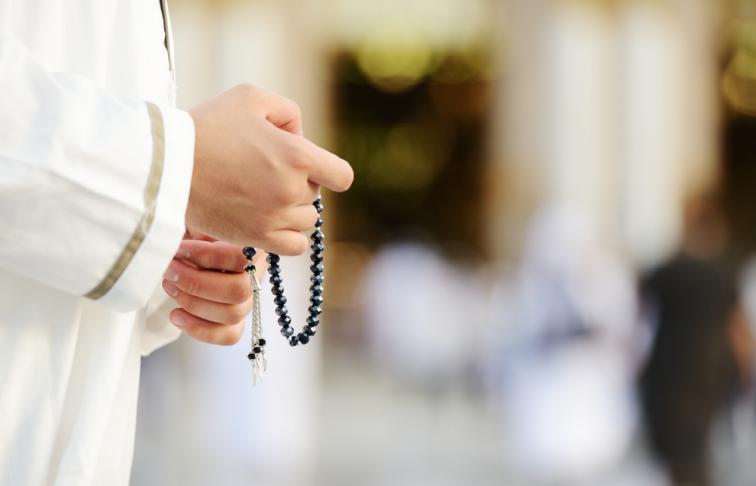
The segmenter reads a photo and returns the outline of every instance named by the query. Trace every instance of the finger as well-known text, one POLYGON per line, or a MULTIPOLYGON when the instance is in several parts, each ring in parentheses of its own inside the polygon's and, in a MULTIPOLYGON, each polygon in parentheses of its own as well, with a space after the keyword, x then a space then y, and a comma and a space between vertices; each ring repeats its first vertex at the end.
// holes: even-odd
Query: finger
POLYGON ((287 210, 284 217, 283 217, 277 222, 279 226, 277 229, 284 230, 290 230, 298 232, 306 231, 313 228, 318 217, 318 212, 312 204, 293 207, 287 210))
POLYGON ((177 255, 182 258, 197 265, 202 268, 206 269, 221 270, 229 272, 242 272, 247 262, 246 258, 242 252, 242 247, 221 241, 214 241, 214 242, 195 240, 185 240, 181 242, 177 255))
POLYGON ((296 135, 302 135, 302 121, 301 110, 297 103, 280 95, 270 92, 265 92, 267 114, 266 119, 275 126, 283 130, 296 135))
POLYGON ((320 147, 303 137, 296 137, 293 143, 298 144, 304 153, 309 157, 311 162, 309 172, 308 179, 312 182, 336 192, 342 192, 347 190, 351 186, 354 176, 353 171, 348 162, 320 147))
POLYGON ((320 196, 321 190, 321 186, 318 184, 308 180, 307 183, 307 188, 302 191, 302 195, 301 197, 300 204, 304 205, 308 205, 312 206, 313 202, 320 196))
POLYGON ((308 237, 298 231, 294 231, 287 229, 273 232, 266 242, 267 246, 266 250, 272 253, 285 256, 295 256, 303 254, 308 248, 309 242, 308 237))
POLYGON ((186 231, 185 238, 194 240, 215 241, 216 241, 216 239, 212 237, 202 233, 187 229, 186 231))
POLYGON ((232 345, 237 343, 243 334, 244 325, 243 321, 233 325, 219 325, 192 315, 187 312, 183 309, 178 308, 171 311, 169 317, 172 323, 181 329, 188 335, 196 340, 212 344, 225 345, 232 345))
POLYGON ((184 310, 193 315, 211 322, 227 325, 232 325, 244 320, 245 316, 250 312, 252 305, 252 299, 249 299, 243 303, 239 304, 228 304, 213 302, 194 296, 182 291, 167 280, 163 280, 163 287, 167 294, 173 298, 184 310))
POLYGON ((164 274, 164 278, 183 291, 191 295, 215 302, 231 304, 239 304, 244 302, 252 296, 252 291, 248 278, 245 273, 224 273, 207 270, 195 269, 174 258, 164 274))

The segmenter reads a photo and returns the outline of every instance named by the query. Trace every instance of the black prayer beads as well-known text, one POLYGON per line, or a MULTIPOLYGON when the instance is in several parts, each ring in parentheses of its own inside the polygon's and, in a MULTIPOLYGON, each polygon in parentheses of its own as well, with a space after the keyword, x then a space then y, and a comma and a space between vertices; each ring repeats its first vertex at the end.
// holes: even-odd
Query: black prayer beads
POLYGON ((270 253, 267 258, 269 268, 271 288, 276 306, 276 313, 279 317, 277 322, 281 327, 281 334, 288 339, 291 346, 295 346, 299 344, 305 345, 309 342, 311 337, 315 335, 321 312, 321 305, 323 301, 323 275, 324 271, 323 260, 324 244, 323 246, 324 236, 322 229, 323 221, 320 215, 323 211, 322 201, 320 197, 313 203, 318 213, 318 217, 315 225, 315 229, 310 238, 312 242, 310 259, 313 263, 310 267, 312 274, 311 278, 309 316, 302 331, 295 335, 292 320, 288 313, 281 274, 280 261, 280 256, 270 253))
MULTIPOLYGON (((324 208, 320 196, 313 204, 318 213, 315 230, 310 237, 312 242, 311 249, 311 274, 310 298, 309 315, 301 332, 296 334, 286 305, 287 299, 284 294, 283 279, 281 275, 280 256, 270 252, 267 257, 271 288, 276 307, 275 311, 278 317, 278 323, 281 328, 280 332, 288 341, 291 346, 306 345, 315 334, 320 321, 321 307, 323 300, 324 266, 323 262, 324 246, 324 236, 322 229, 323 221, 321 217, 324 208)), ((255 249, 247 246, 243 251, 249 262, 245 269, 246 273, 254 273, 255 269, 252 259, 256 253, 255 249)), ((248 356, 251 361, 264 350, 265 339, 259 339, 253 345, 253 349, 248 356)))

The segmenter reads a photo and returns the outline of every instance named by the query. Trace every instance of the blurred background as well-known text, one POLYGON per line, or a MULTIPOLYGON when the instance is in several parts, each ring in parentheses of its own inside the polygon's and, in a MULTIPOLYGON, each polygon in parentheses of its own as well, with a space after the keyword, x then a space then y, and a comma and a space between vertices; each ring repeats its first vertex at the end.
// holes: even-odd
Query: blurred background
MULTIPOLYGON (((357 178, 346 195, 326 195, 326 293, 324 323, 312 344, 292 349, 278 335, 269 294, 264 294, 270 369, 262 383, 252 389, 247 338, 233 348, 208 347, 184 338, 144 359, 133 485, 383 486, 522 485, 577 486, 756 485, 756 413, 754 339, 756 328, 756 61, 756 0, 171 0, 181 107, 188 108, 242 81, 257 84, 296 100, 303 107, 305 135, 352 162, 357 178)), ((293 314, 301 319, 307 306, 307 256, 282 263, 293 314)))

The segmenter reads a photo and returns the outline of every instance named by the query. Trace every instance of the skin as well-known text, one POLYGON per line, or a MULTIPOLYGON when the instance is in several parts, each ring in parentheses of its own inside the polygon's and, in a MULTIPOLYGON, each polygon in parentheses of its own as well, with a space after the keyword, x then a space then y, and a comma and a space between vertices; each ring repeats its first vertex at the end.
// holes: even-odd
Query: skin
POLYGON ((299 255, 308 248, 308 239, 302 232, 312 227, 318 216, 312 204, 322 187, 337 192, 347 191, 353 180, 353 171, 347 162, 303 138, 300 109, 292 101, 248 85, 241 85, 190 111, 194 120, 196 135, 194 168, 186 219, 187 229, 216 239, 243 246, 249 245, 283 255, 299 255))
MULTIPOLYGON (((347 190, 352 183, 353 173, 349 163, 303 138, 300 108, 292 101, 250 85, 240 85, 189 111, 195 123, 195 160, 186 219, 187 234, 164 276, 163 289, 179 306, 170 313, 170 321, 194 339, 212 344, 231 345, 241 338, 244 316, 252 309, 252 294, 248 276, 242 271, 247 261, 242 252, 242 246, 251 246, 283 255, 298 255, 307 250, 309 243, 303 232, 313 227, 318 215, 312 204, 322 187, 338 192, 347 190)), ((259 271, 264 271, 261 256, 259 252, 255 260, 259 271)))
MULTIPOLYGON (((192 338, 212 344, 227 345, 235 344, 240 339, 244 325, 244 317, 250 312, 252 305, 252 294, 248 276, 242 271, 247 262, 239 246, 215 240, 205 235, 196 236, 188 233, 166 272, 162 284, 164 291, 179 305, 169 315, 171 322, 192 338)), ((264 265, 259 254, 254 258, 259 272, 264 272, 264 265)))

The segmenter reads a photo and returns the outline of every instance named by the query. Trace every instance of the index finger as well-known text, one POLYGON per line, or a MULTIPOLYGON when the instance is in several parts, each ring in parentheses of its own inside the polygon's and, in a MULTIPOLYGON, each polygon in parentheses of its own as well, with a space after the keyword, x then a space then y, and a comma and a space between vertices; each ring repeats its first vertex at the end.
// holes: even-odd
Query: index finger
POLYGON ((218 270, 230 272, 242 272, 247 262, 240 246, 234 245, 221 241, 187 240, 183 240, 179 248, 177 255, 181 258, 195 264, 204 269, 218 270))
POLYGON ((353 171, 348 162, 304 138, 300 138, 304 149, 311 158, 311 166, 309 172, 309 180, 314 183, 322 186, 336 192, 342 192, 347 190, 351 186, 354 176, 353 171))

